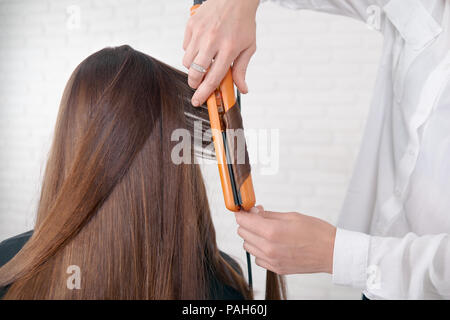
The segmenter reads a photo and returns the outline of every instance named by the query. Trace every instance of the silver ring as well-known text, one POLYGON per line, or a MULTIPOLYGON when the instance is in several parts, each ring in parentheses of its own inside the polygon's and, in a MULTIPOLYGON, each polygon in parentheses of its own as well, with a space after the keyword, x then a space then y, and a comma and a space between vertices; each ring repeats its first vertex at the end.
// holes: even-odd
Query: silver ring
POLYGON ((199 65, 195 63, 192 63, 190 67, 197 71, 201 73, 206 73, 207 71, 206 69, 199 65))

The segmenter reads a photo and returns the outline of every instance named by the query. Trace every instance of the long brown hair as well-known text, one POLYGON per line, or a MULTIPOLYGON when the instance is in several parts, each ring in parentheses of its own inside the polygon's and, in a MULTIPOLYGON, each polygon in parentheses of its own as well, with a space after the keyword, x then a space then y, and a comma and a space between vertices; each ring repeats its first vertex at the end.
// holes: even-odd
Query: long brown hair
MULTIPOLYGON (((188 86, 186 74, 127 46, 106 48, 88 57, 76 68, 66 86, 61 103, 53 142, 44 177, 35 229, 31 238, 12 260, 0 269, 0 287, 11 284, 5 299, 206 299, 215 296, 210 290, 212 282, 216 279, 240 292, 246 299, 254 298, 244 278, 230 266, 218 250, 203 179, 198 164, 173 164, 170 155, 174 144, 171 140, 171 133, 178 128, 192 129, 184 115, 187 108, 199 118, 208 119, 205 112, 189 105, 193 92, 188 86), (79 266, 81 273, 82 285, 80 290, 68 290, 66 282, 68 277, 67 268, 72 265, 79 266)), ((285 295, 284 286, 277 275, 267 274, 271 284, 267 289, 266 297, 276 299, 285 295)))

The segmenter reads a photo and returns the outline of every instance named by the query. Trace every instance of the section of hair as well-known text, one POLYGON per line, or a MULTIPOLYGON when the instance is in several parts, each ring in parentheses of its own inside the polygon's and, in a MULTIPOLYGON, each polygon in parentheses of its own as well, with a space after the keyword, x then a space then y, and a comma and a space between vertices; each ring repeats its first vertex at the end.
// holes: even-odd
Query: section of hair
POLYGON ((265 299, 268 300, 283 300, 287 298, 287 295, 285 281, 284 277, 270 271, 267 271, 266 276, 266 290, 265 299))
POLYGON ((171 133, 178 127, 193 131, 192 116, 186 116, 186 111, 203 121, 202 131, 208 127, 208 116, 204 109, 191 109, 192 89, 188 88, 185 74, 127 46, 106 48, 88 57, 76 69, 67 83, 61 103, 53 141, 44 177, 34 233, 19 253, 0 269, 0 286, 12 284, 4 299, 204 299, 212 297, 210 291, 212 277, 241 293, 244 298, 251 299, 252 295, 243 277, 223 259, 217 247, 214 228, 200 168, 194 164, 173 164, 170 155, 174 144, 171 140, 171 133), (81 270, 81 289, 67 289, 67 268, 74 265, 81 270))

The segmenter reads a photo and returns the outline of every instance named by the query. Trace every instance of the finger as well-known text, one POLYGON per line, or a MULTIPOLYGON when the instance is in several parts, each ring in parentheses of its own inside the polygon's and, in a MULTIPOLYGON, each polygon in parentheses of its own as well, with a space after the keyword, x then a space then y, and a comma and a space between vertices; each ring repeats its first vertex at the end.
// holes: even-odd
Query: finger
POLYGON ((282 219, 284 220, 293 218, 293 214, 296 214, 291 212, 287 213, 278 212, 266 211, 264 210, 263 206, 259 205, 250 209, 250 213, 257 214, 267 219, 282 219))
MULTIPOLYGON (((210 68, 212 61, 213 57, 214 59, 215 52, 211 51, 201 51, 194 60, 194 63, 202 67, 206 70, 210 68)), ((199 85, 203 79, 205 75, 206 74, 195 69, 190 66, 188 74, 188 83, 190 87, 196 89, 199 85)))
POLYGON ((252 207, 249 211, 250 213, 254 213, 256 214, 261 211, 264 211, 264 207, 262 205, 258 205, 254 207, 252 207))
POLYGON ((274 272, 275 268, 266 260, 260 258, 256 258, 255 260, 255 264, 267 270, 269 270, 274 272))
MULTIPOLYGON (((264 248, 269 248, 270 244, 267 240, 261 237, 242 227, 239 227, 237 232, 240 237, 246 242, 250 244, 254 247, 258 249, 261 253, 264 252, 264 248)), ((266 256, 265 253, 264 256, 266 256)))
POLYGON ((192 99, 193 105, 199 105, 203 104, 212 93, 219 85, 225 76, 230 67, 234 57, 228 53, 224 53, 222 49, 218 54, 215 60, 206 76, 196 91, 192 99), (196 100, 197 104, 194 104, 196 100))
POLYGON ((194 59, 198 54, 199 50, 198 47, 198 43, 197 39, 193 38, 192 38, 185 52, 183 59, 183 65, 188 69, 189 69, 194 59))
POLYGON ((245 250, 253 256, 264 260, 268 261, 268 257, 265 255, 263 251, 262 251, 258 248, 250 243, 246 241, 243 246, 245 250))
POLYGON ((267 219, 286 220, 290 220, 294 218, 294 214, 296 213, 288 212, 276 212, 260 210, 259 209, 258 214, 267 219))
POLYGON ((236 220, 240 227, 241 227, 265 239, 272 239, 276 226, 277 220, 273 219, 267 219, 258 214, 249 213, 241 212, 236 212, 235 214, 236 220))
POLYGON ((232 70, 233 74, 233 79, 236 85, 241 92, 245 94, 248 93, 248 87, 245 80, 246 76, 247 69, 251 58, 256 50, 256 45, 253 45, 242 52, 235 60, 233 64, 232 70))

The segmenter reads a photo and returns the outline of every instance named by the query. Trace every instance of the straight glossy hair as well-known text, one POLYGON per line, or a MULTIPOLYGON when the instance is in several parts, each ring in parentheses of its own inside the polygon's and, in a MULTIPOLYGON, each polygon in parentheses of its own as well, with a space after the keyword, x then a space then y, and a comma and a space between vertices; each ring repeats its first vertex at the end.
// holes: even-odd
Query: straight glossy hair
MULTIPOLYGON (((194 164, 174 164, 171 159, 172 142, 171 135, 174 129, 185 128, 192 131, 192 124, 185 113, 207 122, 208 116, 204 109, 194 109, 190 103, 193 92, 187 84, 187 75, 128 46, 106 48, 88 57, 76 68, 66 86, 61 103, 53 142, 44 177, 34 234, 14 258, 0 269, 0 286, 11 285, 4 299, 209 299, 221 294, 209 290, 217 280, 241 293, 245 299, 252 299, 253 295, 242 276, 221 256, 217 246, 205 188, 199 166, 194 164), (78 266, 81 273, 81 289, 69 290, 67 286, 69 266, 78 266)), ((286 297, 282 278, 269 272, 265 298, 278 299, 286 297)))

